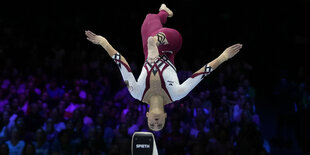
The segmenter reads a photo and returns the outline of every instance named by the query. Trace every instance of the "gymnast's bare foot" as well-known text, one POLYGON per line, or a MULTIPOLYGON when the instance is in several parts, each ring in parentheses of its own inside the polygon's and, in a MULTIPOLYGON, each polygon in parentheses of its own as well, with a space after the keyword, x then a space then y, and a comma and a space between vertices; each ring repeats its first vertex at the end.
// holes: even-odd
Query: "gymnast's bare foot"
POLYGON ((159 11, 163 10, 167 12, 168 13, 168 17, 172 17, 173 16, 173 12, 163 3, 162 5, 161 3, 161 6, 159 10, 159 11))

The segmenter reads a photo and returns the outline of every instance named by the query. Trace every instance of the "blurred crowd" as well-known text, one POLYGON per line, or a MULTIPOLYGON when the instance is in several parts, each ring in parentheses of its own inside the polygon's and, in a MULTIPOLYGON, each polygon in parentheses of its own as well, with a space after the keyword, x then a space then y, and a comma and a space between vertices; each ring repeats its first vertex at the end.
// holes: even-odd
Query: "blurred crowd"
MULTIPOLYGON (((299 148, 305 153, 310 153, 310 148, 308 147, 310 142, 310 124, 308 123, 310 118, 310 94, 309 85, 310 79, 309 74, 305 71, 305 67, 300 66, 297 70, 297 73, 293 79, 290 75, 286 70, 281 70, 279 76, 273 86, 272 93, 272 98, 270 98, 270 102, 275 107, 279 108, 279 110, 275 111, 276 118, 275 133, 272 137, 271 140, 274 146, 281 148, 288 149, 288 148, 293 149, 299 148)), ((291 152, 295 154, 297 153, 291 152)))
MULTIPOLYGON (((104 56, 104 51, 100 55, 94 51, 98 56, 77 65, 63 63, 63 58, 66 54, 66 50, 54 50, 54 55, 45 58, 45 65, 28 67, 14 66, 10 58, 4 61, 0 76, 0 154, 36 154, 40 155, 51 154, 80 154, 127 155, 130 151, 131 136, 136 131, 150 131, 147 126, 145 114, 148 109, 148 105, 134 99, 130 95, 115 64, 109 58, 104 56)), ((247 62, 226 63, 204 79, 188 96, 181 100, 164 106, 168 115, 166 124, 163 130, 159 132, 154 132, 160 154, 174 155, 223 154, 257 154, 261 155, 270 153, 270 146, 268 142, 262 135, 260 129, 260 117, 256 111, 255 89, 251 84, 249 77, 253 69, 247 62)), ((181 83, 193 74, 188 70, 178 70, 178 75, 181 83)), ((140 71, 135 63, 130 63, 136 77, 140 71)))

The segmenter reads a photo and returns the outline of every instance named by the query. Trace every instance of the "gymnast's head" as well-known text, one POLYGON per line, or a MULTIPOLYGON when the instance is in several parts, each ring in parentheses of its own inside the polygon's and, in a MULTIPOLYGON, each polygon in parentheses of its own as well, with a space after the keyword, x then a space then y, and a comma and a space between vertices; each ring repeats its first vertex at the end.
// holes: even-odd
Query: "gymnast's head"
POLYGON ((150 99, 149 106, 150 104, 149 112, 146 113, 147 121, 149 129, 150 129, 153 131, 158 131, 162 130, 165 124, 166 119, 167 115, 167 113, 165 113, 164 108, 163 98, 159 96, 152 96, 150 99))

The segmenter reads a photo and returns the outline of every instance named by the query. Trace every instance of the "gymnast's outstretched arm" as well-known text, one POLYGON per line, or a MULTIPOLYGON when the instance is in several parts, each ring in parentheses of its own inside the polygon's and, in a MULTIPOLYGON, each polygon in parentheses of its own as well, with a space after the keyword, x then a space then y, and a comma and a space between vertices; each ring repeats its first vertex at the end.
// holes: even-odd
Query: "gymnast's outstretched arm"
POLYGON ((126 60, 120 53, 113 48, 107 40, 107 39, 90 31, 86 30, 85 33, 89 41, 97 45, 101 45, 107 52, 109 55, 114 61, 117 64, 120 71, 123 79, 128 88, 129 91, 131 95, 135 98, 139 100, 141 100, 140 96, 142 96, 141 93, 143 93, 142 90, 145 90, 141 87, 145 87, 141 82, 139 83, 140 76, 137 82, 136 80, 131 70, 131 69, 126 60))
POLYGON ((231 58, 239 52, 242 47, 242 45, 240 44, 235 44, 225 49, 223 53, 218 57, 204 66, 200 69, 194 73, 194 74, 181 84, 180 85, 176 85, 172 91, 174 91, 173 94, 174 100, 179 100, 184 97, 194 88, 204 79, 204 77, 211 73, 214 70, 224 62, 231 58))

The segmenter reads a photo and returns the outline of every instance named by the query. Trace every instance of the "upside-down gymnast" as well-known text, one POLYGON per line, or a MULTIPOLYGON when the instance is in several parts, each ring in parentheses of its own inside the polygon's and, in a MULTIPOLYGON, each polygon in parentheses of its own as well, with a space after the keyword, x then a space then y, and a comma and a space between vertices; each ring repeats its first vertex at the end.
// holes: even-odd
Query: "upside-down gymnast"
POLYGON ((185 97, 197 84, 203 80, 205 76, 209 74, 221 64, 236 55, 243 46, 240 44, 236 44, 226 48, 222 54, 212 61, 205 65, 185 81, 181 84, 180 84, 174 64, 174 58, 182 46, 182 38, 180 34, 177 30, 163 27, 166 22, 168 17, 173 17, 173 12, 164 4, 162 4, 158 14, 147 14, 141 28, 141 31, 145 61, 138 80, 136 80, 131 71, 131 69, 126 60, 121 54, 110 45, 107 39, 90 31, 85 31, 88 40, 95 44, 102 46, 112 58, 118 66, 124 81, 127 86, 130 93, 134 98, 143 102, 149 104, 149 110, 146 114, 148 125, 151 130, 156 131, 161 130, 164 126, 167 115, 164 110, 164 105, 168 104, 181 99, 185 97))

